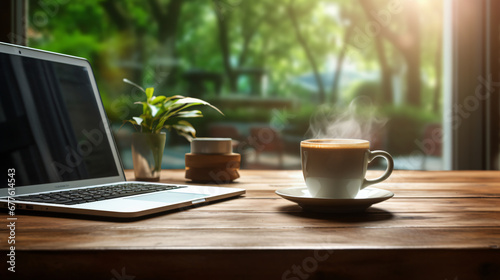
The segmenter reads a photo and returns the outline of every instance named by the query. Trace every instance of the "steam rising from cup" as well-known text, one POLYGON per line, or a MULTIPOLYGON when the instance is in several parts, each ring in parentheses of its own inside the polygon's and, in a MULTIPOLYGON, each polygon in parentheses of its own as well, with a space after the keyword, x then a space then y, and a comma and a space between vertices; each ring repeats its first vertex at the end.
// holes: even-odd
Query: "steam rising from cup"
POLYGON ((355 139, 364 139, 373 142, 377 142, 378 138, 382 136, 382 129, 387 122, 387 118, 377 116, 375 106, 366 98, 359 98, 352 101, 346 108, 332 107, 321 107, 311 119, 309 129, 306 137, 316 139, 332 138, 355 139))

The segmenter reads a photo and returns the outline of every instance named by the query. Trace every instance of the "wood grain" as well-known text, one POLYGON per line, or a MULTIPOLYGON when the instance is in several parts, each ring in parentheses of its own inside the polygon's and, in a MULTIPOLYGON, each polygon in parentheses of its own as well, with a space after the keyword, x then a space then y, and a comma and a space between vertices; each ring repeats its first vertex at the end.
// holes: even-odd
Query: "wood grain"
MULTIPOLYGON (((328 214, 303 212, 299 206, 276 195, 274 191, 288 187, 304 185, 300 170, 278 171, 240 170, 241 178, 223 186, 244 188, 248 191, 243 197, 167 213, 129 222, 83 219, 72 216, 43 216, 18 213, 16 225, 16 244, 18 252, 19 277, 26 279, 36 276, 58 279, 91 279, 96 278, 111 279, 126 269, 126 274, 141 279, 162 279, 166 275, 173 279, 422 279, 500 279, 500 171, 395 171, 387 181, 373 186, 394 192, 394 198, 375 205, 362 214, 328 214)), ((186 183, 184 170, 164 170, 161 182, 186 183)), ((4 257, 8 249, 6 228, 2 226, 0 234, 0 248, 4 257)), ((376 177, 379 171, 369 171, 367 176, 376 177)), ((11 275, 0 270, 1 279, 11 275)), ((133 172, 126 171, 127 178, 133 179, 133 172)), ((6 221, 7 216, 2 212, 0 218, 6 221)))

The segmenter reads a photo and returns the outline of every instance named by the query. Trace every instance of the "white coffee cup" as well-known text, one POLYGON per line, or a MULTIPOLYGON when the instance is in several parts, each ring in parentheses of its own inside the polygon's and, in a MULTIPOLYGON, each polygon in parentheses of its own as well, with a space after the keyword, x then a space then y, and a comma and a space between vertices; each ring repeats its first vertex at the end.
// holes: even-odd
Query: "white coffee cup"
POLYGON ((378 183, 388 178, 393 170, 393 160, 390 154, 384 151, 370 151, 370 145, 369 141, 358 139, 310 139, 301 142, 301 155, 303 175, 308 189, 312 197, 340 199, 354 199, 360 190, 370 185, 378 183), (375 179, 366 179, 365 177, 368 164, 376 157, 384 157, 387 161, 387 168, 383 175, 375 179))

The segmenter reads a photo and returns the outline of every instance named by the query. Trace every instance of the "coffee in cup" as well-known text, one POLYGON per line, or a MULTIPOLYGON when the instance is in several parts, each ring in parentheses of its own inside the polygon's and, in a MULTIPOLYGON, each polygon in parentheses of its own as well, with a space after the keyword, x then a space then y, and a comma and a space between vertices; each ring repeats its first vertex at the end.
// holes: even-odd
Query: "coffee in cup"
POLYGON ((370 185, 378 183, 388 178, 392 172, 393 168, 393 160, 390 154, 384 151, 370 151, 370 145, 369 141, 358 139, 311 139, 301 141, 301 158, 303 175, 308 189, 312 197, 340 199, 351 199, 355 197, 360 190, 370 185), (375 179, 366 179, 365 176, 368 164, 376 157, 384 157, 387 161, 387 168, 382 176, 375 179))

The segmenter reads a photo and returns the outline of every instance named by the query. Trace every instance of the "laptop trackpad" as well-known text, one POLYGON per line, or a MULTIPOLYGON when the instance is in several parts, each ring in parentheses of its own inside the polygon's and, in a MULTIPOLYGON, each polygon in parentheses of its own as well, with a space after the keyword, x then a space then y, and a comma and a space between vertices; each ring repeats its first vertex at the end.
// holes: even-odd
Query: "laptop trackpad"
POLYGON ((204 194, 187 193, 175 192, 170 192, 166 192, 156 193, 127 198, 124 199, 129 199, 146 201, 150 201, 168 203, 175 203, 197 199, 209 196, 210 195, 204 194))

